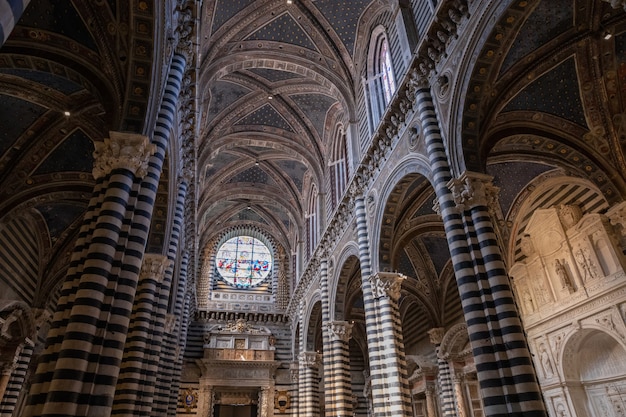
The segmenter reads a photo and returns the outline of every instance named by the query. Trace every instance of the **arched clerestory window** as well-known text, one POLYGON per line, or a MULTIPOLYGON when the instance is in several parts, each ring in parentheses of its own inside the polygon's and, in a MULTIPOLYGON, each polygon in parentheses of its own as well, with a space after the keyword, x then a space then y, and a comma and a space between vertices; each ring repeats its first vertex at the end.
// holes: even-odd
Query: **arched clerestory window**
POLYGON ((342 125, 338 124, 336 127, 334 135, 332 152, 329 164, 331 184, 332 204, 333 209, 337 207, 344 193, 348 179, 347 147, 345 130, 342 125))
POLYGON ((318 240, 318 219, 317 215, 318 199, 318 194, 316 186, 313 184, 310 190, 306 215, 307 225, 307 258, 311 256, 316 247, 318 240))
POLYGON ((383 26, 379 26, 374 29, 371 36, 368 57, 366 88, 366 98, 368 102, 368 112, 370 123, 370 129, 372 132, 377 125, 385 111, 395 92, 396 86, 390 49, 386 32, 383 26))

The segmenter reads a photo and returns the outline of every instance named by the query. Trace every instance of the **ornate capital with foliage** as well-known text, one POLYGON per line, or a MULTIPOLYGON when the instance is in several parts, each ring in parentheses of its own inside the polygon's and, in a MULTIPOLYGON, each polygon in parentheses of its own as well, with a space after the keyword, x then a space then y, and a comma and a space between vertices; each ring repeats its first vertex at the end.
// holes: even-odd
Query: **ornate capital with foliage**
POLYGON ((105 138, 103 142, 95 142, 94 159, 95 157, 94 167, 92 172, 95 179, 98 179, 110 174, 113 169, 126 169, 132 171, 138 178, 143 178, 147 173, 149 159, 156 151, 156 145, 152 144, 147 136, 137 134, 117 132, 110 131, 110 138, 105 138))

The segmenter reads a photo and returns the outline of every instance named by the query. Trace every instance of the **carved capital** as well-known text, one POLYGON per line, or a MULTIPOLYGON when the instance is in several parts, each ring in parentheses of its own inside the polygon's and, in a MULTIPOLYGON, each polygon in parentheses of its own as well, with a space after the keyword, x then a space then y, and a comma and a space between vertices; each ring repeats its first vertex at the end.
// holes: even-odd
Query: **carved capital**
POLYGON ((303 366, 309 368, 316 368, 319 364, 320 360, 319 359, 319 354, 316 352, 303 352, 298 355, 299 363, 303 366))
POLYGON ((491 182, 494 177, 484 174, 465 171, 459 178, 452 178, 447 184, 452 193, 455 202, 459 210, 464 211, 479 206, 491 207, 494 203, 499 188, 493 186, 491 182))
POLYGON ((369 277, 374 297, 378 299, 380 298, 387 297, 395 301, 399 299, 401 291, 401 286, 406 276, 398 273, 380 272, 369 277))
POLYGON ((172 264, 172 260, 163 255, 149 253, 144 255, 143 261, 140 273, 140 279, 150 278, 154 279, 158 282, 162 282, 165 274, 166 269, 172 264))
POLYGON ((444 329, 443 327, 439 327, 437 328, 433 328, 427 332, 429 336, 431 344, 437 345, 441 344, 444 334, 444 329))
POLYGON ((344 342, 348 342, 351 337, 352 329, 354 324, 344 321, 334 321, 326 323, 326 324, 331 340, 340 340, 344 342))
POLYGON ((413 68, 409 79, 407 83, 406 90, 406 94, 409 99, 413 100, 418 89, 424 88, 429 86, 428 77, 431 68, 429 68, 423 63, 417 67, 419 68, 413 68))
POLYGON ((363 174, 357 172, 354 179, 350 185, 348 191, 349 196, 353 199, 363 198, 365 188, 363 174))
POLYGON ((103 142, 96 142, 93 155, 95 159, 92 173, 96 180, 110 174, 113 169, 126 169, 132 171, 138 178, 143 178, 147 173, 149 159, 156 151, 156 145, 152 144, 147 136, 136 134, 117 132, 110 131, 110 138, 105 138, 103 142))

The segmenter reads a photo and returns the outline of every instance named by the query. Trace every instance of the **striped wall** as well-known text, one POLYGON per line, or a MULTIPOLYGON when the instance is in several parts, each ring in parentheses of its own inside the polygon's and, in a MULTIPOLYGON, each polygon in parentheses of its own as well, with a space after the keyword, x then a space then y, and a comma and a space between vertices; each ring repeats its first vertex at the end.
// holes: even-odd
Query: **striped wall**
POLYGON ((40 255, 38 244, 39 237, 34 226, 26 218, 13 218, 4 223, 0 223, 0 262, 3 266, 0 270, 0 280, 4 289, 2 298, 20 300, 28 304, 32 304, 35 294, 38 280, 40 255))

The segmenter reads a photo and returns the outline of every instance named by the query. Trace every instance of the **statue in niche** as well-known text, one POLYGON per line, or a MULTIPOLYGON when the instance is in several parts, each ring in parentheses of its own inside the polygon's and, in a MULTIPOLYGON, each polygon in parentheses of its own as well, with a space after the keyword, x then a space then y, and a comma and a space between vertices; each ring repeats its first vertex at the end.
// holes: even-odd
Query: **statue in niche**
POLYGON ((582 277, 585 282, 589 279, 595 278, 599 277, 597 271, 595 264, 591 258, 589 252, 588 248, 580 248, 575 254, 576 260, 582 272, 582 277))
POLYGON ((542 343, 539 348, 540 350, 540 360, 544 374, 547 378, 551 378, 554 374, 554 372, 545 344, 542 343))
POLYGON ((559 278, 562 288, 567 290, 571 295, 575 290, 572 281, 565 267, 565 261, 563 260, 556 259, 554 264, 556 273, 559 278))

